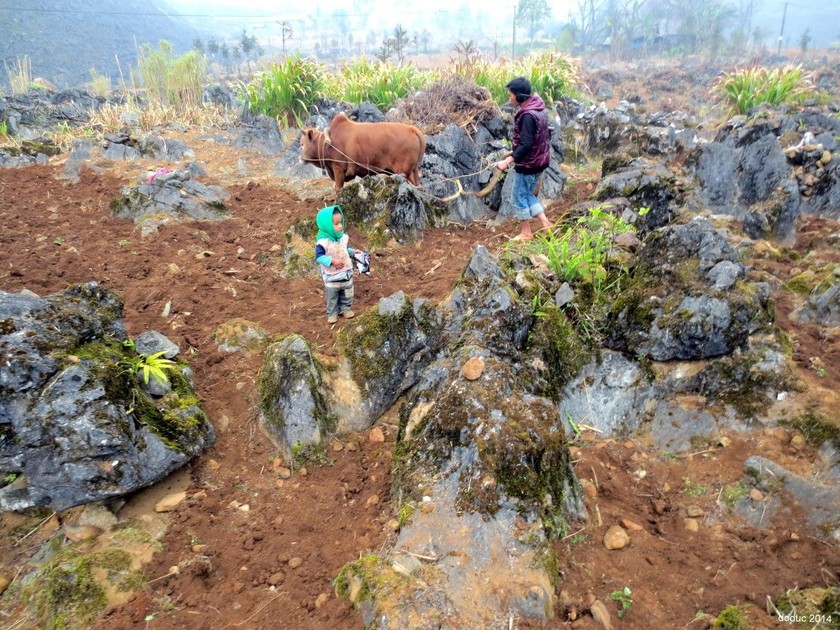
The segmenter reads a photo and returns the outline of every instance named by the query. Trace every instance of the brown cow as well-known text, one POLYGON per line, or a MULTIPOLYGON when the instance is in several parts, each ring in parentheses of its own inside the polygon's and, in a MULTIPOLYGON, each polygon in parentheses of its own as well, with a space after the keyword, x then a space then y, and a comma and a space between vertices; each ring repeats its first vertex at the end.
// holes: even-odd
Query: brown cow
POLYGON ((352 122, 344 113, 339 113, 332 120, 328 134, 312 128, 305 129, 301 138, 300 162, 312 164, 321 168, 334 180, 336 192, 340 190, 346 182, 357 176, 381 173, 397 173, 405 175, 410 183, 420 186, 420 164, 426 148, 425 137, 419 129, 411 125, 391 122, 361 123, 352 122))

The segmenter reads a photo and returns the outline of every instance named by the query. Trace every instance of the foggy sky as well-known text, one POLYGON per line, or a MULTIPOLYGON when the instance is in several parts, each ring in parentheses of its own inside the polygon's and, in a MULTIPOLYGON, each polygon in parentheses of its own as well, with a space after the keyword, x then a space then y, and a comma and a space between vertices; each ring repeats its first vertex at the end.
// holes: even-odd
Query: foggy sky
MULTIPOLYGON (((174 10, 196 16, 191 20, 198 27, 217 32, 224 31, 226 21, 209 17, 221 13, 238 17, 227 19, 239 29, 244 26, 259 36, 261 29, 271 29, 279 20, 331 15, 339 11, 358 15, 372 13, 365 23, 365 30, 381 32, 400 24, 413 34, 426 29, 443 34, 440 22, 431 23, 432 18, 449 19, 453 30, 459 30, 466 38, 475 33, 482 33, 493 39, 509 39, 515 0, 423 0, 395 3, 382 0, 314 0, 304 3, 294 3, 270 0, 165 0, 174 10), (463 23, 463 7, 469 8, 472 17, 469 24, 463 23)), ((825 47, 840 42, 840 2, 836 0, 800 0, 796 2, 781 0, 753 0, 754 12, 749 36, 761 39, 769 48, 774 48, 779 40, 785 4, 787 9, 784 21, 783 47, 798 47, 805 33, 811 38, 810 48, 825 47)), ((547 0, 552 13, 549 22, 556 24, 569 22, 571 16, 577 15, 583 0, 547 0)), ((749 0, 727 0, 731 6, 745 5, 749 0)))

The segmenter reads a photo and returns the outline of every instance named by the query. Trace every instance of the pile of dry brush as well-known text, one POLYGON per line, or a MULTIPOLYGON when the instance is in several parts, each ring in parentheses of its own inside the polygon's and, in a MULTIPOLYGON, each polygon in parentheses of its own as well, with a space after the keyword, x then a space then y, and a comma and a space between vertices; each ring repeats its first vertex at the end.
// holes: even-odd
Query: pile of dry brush
POLYGON ((459 78, 451 78, 432 84, 422 91, 399 102, 389 114, 389 119, 402 122, 411 122, 428 135, 439 134, 449 123, 455 123, 471 136, 475 133, 476 126, 500 115, 500 108, 493 100, 489 90, 459 78))

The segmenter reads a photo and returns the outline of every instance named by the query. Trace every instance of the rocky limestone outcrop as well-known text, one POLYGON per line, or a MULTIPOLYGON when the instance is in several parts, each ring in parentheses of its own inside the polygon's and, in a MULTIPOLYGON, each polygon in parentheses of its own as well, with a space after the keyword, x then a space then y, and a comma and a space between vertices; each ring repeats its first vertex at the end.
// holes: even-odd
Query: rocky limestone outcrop
MULTIPOLYGON (((122 320, 122 301, 118 296, 93 282, 42 298, 29 292, 14 294, 0 292, 0 454, 0 471, 15 481, 0 489, 0 509, 15 510, 41 505, 56 510, 123 495, 152 484, 183 465, 214 440, 214 431, 192 390, 190 368, 177 362, 167 371, 168 393, 156 395, 143 375, 144 358, 122 344, 127 339, 122 320)), ((171 353, 172 347, 154 335, 140 341, 146 351, 171 353)))
POLYGON ((143 175, 135 186, 127 186, 123 188, 121 197, 111 202, 111 210, 116 217, 129 218, 141 227, 141 234, 145 236, 157 230, 158 226, 174 221, 193 220, 220 220, 225 218, 227 211, 224 202, 230 196, 222 187, 204 184, 194 179, 191 171, 187 168, 174 170, 162 169, 143 175))
MULTIPOLYGON (((385 555, 365 558, 346 566, 336 582, 338 592, 363 609, 366 621, 384 628, 425 627, 442 620, 474 627, 489 627, 498 611, 513 609, 521 616, 545 621, 552 615, 551 548, 547 541, 565 531, 571 521, 585 518, 579 485, 570 464, 564 425, 554 402, 533 392, 533 370, 527 367, 544 348, 530 349, 528 342, 535 318, 492 256, 480 245, 475 251, 456 290, 438 307, 397 292, 343 327, 337 338, 338 360, 315 356, 301 337, 289 336, 269 348, 260 383, 263 425, 284 453, 297 456, 326 441, 330 434, 367 427, 402 395, 409 395, 400 412, 400 428, 394 463, 394 494, 414 515, 402 526, 397 547, 385 555), (433 565, 416 562, 421 556, 433 565)), ((542 363, 553 368, 553 359, 545 358, 542 363)))
POLYGON ((367 428, 405 392, 416 383, 422 370, 431 362, 442 345, 443 335, 441 314, 425 300, 410 300, 402 291, 380 301, 377 307, 369 309, 340 331, 337 340, 340 357, 337 361, 315 355, 302 337, 292 335, 268 347, 260 379, 261 422, 269 435, 287 457, 295 450, 316 448, 336 432, 343 433, 367 428))
POLYGON ((585 518, 579 485, 571 467, 561 417, 549 399, 529 393, 519 371, 533 317, 508 284, 497 264, 480 245, 475 251, 461 283, 441 308, 448 313, 447 333, 450 350, 428 366, 401 409, 399 435, 394 458, 394 493, 400 503, 415 507, 411 516, 401 528, 395 547, 385 556, 347 565, 336 581, 337 591, 362 609, 365 622, 381 628, 492 627, 501 611, 513 610, 517 616, 544 622, 553 615, 551 572, 552 550, 546 541, 564 531, 570 521, 585 518), (428 564, 412 563, 412 558, 424 558, 428 564))
POLYGON ((773 238, 791 244, 795 237, 796 218, 803 213, 840 218, 840 162, 833 157, 840 131, 840 120, 825 111, 818 109, 793 110, 762 108, 746 116, 737 116, 728 121, 713 142, 699 145, 686 160, 687 171, 699 182, 694 195, 714 212, 743 218, 745 231, 753 238, 773 238))
POLYGON ((769 287, 744 281, 745 267, 734 250, 706 219, 697 217, 686 224, 666 226, 650 234, 639 249, 630 284, 613 306, 609 315, 605 344, 608 348, 659 361, 676 360, 694 360, 724 355, 745 346, 749 336, 770 320, 768 310, 769 287))

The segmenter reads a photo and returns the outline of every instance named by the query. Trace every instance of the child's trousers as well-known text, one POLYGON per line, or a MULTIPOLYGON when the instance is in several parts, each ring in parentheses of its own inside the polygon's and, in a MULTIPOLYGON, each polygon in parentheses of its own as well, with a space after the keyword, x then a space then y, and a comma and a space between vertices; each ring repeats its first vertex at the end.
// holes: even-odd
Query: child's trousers
POLYGON ((351 309, 354 296, 353 278, 342 282, 330 282, 325 284, 326 302, 326 313, 328 317, 334 315, 342 314, 351 309))

